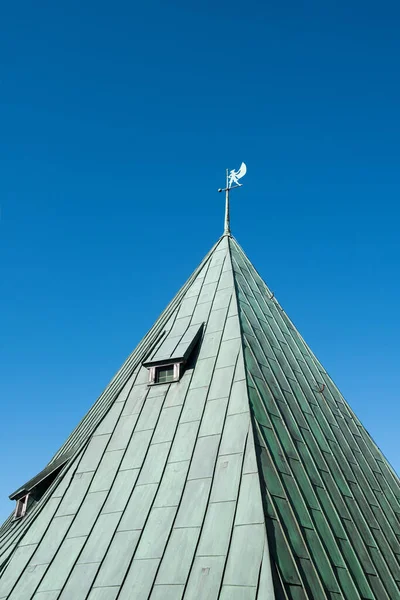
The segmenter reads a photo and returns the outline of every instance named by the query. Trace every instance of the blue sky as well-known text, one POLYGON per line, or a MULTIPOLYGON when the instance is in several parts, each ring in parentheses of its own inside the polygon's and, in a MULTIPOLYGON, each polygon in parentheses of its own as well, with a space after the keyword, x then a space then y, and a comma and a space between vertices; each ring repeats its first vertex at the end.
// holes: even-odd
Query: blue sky
POLYGON ((1 317, 0 521, 13 508, 7 494, 42 469, 223 230, 223 197, 215 192, 224 182, 224 170, 246 161, 249 169, 242 189, 232 197, 232 232, 394 467, 400 469, 398 426, 400 421, 399 362, 399 242, 400 152, 399 7, 397 3, 322 2, 164 2, 23 2, 2 5, 0 47, 0 185, 0 313, 1 317))

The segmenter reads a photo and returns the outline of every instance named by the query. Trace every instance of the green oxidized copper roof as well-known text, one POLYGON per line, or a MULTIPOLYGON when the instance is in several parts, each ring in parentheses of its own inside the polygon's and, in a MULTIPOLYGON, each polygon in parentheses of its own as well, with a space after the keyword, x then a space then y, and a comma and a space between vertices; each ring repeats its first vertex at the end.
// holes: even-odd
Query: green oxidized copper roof
POLYGON ((399 480, 382 454, 354 414, 325 370, 310 350, 235 241, 230 244, 237 289, 249 398, 252 412, 269 547, 276 571, 275 588, 277 597, 302 598, 346 598, 391 599, 399 597, 400 572, 399 567, 400 551, 400 491, 399 480))
POLYGON ((14 522, 9 518, 0 530, 0 600, 181 600, 358 599, 392 600, 399 597, 400 525, 399 482, 394 472, 233 238, 223 236, 150 330, 73 433, 52 460, 69 459, 45 494, 33 502, 24 518, 14 522), (179 383, 147 386, 148 370, 142 364, 187 354, 202 323, 202 338, 179 383))

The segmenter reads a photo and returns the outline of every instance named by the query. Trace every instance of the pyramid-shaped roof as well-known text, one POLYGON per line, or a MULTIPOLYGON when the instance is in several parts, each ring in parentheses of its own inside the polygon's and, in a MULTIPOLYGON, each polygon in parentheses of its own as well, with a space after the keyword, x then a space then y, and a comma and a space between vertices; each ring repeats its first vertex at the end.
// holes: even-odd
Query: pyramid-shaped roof
POLYGON ((348 599, 393 600, 399 597, 400 486, 397 476, 235 240, 224 234, 188 280, 46 468, 12 495, 16 502, 26 501, 26 514, 17 520, 11 516, 0 529, 0 600, 199 600, 348 599), (149 379, 173 363, 175 381, 149 379))

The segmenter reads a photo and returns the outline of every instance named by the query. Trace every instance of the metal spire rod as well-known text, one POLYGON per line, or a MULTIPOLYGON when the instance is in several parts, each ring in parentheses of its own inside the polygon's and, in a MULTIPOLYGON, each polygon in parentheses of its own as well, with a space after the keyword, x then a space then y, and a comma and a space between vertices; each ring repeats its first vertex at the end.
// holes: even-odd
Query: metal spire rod
POLYGON ((230 235, 230 217, 229 194, 230 190, 229 185, 229 171, 230 170, 226 169, 226 186, 225 190, 226 194, 225 199, 225 212, 224 231, 224 235, 230 235))
POLYGON ((218 189, 218 192, 222 192, 225 191, 225 210, 224 231, 224 235, 231 235, 230 226, 230 190, 242 186, 238 181, 242 177, 246 174, 247 168, 245 164, 246 163, 242 163, 238 171, 226 169, 226 187, 218 189), (237 185, 232 185, 233 182, 237 185))

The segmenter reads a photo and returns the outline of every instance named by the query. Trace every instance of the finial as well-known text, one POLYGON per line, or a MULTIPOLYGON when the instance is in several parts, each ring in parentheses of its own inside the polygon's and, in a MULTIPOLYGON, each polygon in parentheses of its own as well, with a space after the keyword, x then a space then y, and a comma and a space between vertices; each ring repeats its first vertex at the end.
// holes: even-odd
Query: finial
POLYGON ((218 189, 218 192, 223 192, 224 190, 226 194, 225 209, 224 235, 230 235, 230 198, 229 196, 230 190, 242 186, 242 184, 238 181, 247 173, 247 166, 243 161, 238 171, 232 170, 229 172, 228 168, 226 171, 226 188, 222 188, 218 189))

